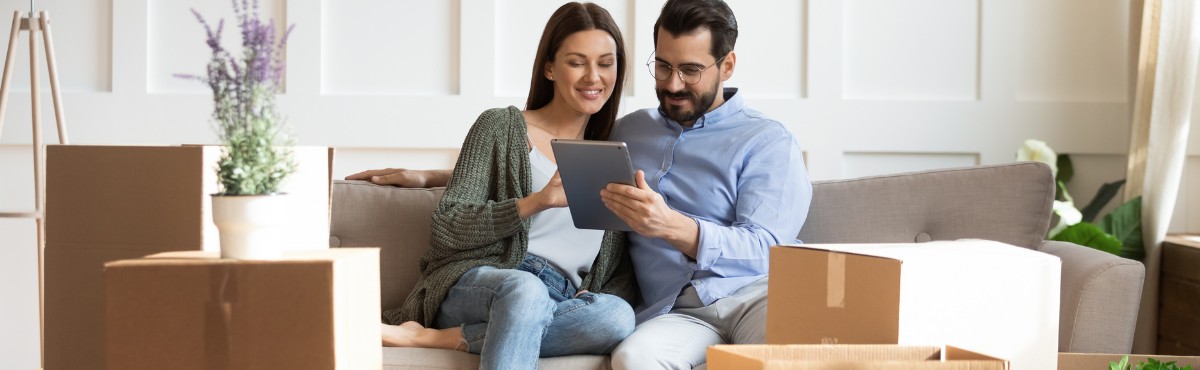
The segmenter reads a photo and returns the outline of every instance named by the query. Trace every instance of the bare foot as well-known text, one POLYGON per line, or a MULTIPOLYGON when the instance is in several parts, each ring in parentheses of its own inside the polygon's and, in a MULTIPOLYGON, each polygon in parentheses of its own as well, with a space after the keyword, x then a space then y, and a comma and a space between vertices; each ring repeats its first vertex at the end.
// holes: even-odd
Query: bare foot
POLYGON ((381 324, 383 346, 394 347, 409 347, 449 349, 461 351, 467 350, 460 326, 447 329, 438 329, 426 328, 414 321, 409 321, 397 326, 393 325, 381 324))
POLYGON ((419 338, 426 329, 420 324, 414 321, 409 321, 397 326, 393 325, 382 324, 382 338, 383 346, 394 347, 420 347, 419 338))

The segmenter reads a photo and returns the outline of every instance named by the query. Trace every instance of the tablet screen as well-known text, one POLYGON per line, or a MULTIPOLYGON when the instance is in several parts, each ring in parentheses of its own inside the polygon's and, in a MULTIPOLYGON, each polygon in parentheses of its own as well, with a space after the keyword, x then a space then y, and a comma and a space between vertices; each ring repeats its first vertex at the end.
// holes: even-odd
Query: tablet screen
POLYGON ((583 140, 570 140, 554 139, 551 144, 554 153, 574 224, 577 228, 603 230, 632 231, 632 229, 606 207, 601 200, 600 191, 610 183, 635 184, 634 173, 626 144, 622 142, 583 140))

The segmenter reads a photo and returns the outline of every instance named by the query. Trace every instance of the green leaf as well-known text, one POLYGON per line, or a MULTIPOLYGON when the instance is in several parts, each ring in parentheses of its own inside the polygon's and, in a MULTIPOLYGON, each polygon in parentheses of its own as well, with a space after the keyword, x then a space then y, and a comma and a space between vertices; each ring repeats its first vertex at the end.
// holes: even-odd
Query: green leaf
POLYGON ((1083 221, 1089 222, 1093 222, 1096 217, 1102 208, 1106 205, 1116 196, 1126 180, 1122 179, 1117 181, 1106 183, 1101 186, 1089 204, 1082 209, 1083 221))
POLYGON ((1141 261, 1145 257, 1145 253, 1142 238, 1141 197, 1139 196, 1119 206, 1103 218, 1098 225, 1103 231, 1111 235, 1120 241, 1122 245, 1118 254, 1123 257, 1141 261))
POLYGON ((1056 161, 1057 170, 1056 181, 1064 183, 1068 182, 1072 179, 1074 174, 1072 162, 1068 154, 1058 154, 1056 161))
POLYGON ((1110 370, 1128 370, 1128 363, 1129 359, 1128 355, 1122 357, 1121 362, 1110 362, 1109 365, 1110 370))
POLYGON ((1052 240, 1069 242, 1089 247, 1114 254, 1118 254, 1122 247, 1121 241, 1106 233, 1095 225, 1085 222, 1080 222, 1065 229, 1052 237, 1052 240))

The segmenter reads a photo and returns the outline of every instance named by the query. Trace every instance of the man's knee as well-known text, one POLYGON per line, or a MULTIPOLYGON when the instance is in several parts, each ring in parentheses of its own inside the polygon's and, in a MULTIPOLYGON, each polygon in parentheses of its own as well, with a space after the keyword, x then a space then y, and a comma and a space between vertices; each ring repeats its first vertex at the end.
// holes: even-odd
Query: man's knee
POLYGON ((615 370, 624 370, 645 369, 647 365, 656 361, 656 360, 646 355, 645 351, 639 351, 636 345, 632 345, 628 340, 617 346, 613 351, 611 357, 611 367, 615 370))
POLYGON ((615 370, 667 369, 691 369, 692 367, 685 358, 674 358, 661 351, 655 350, 655 346, 650 346, 645 343, 637 343, 637 340, 631 341, 627 340, 616 347, 611 356, 611 367, 615 370))

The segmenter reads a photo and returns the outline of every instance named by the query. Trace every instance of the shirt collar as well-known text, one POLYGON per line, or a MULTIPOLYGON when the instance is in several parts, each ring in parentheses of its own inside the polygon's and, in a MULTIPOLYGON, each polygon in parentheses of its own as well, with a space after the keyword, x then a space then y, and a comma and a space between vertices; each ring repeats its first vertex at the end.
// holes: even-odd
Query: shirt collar
MULTIPOLYGON (((725 100, 723 104, 711 111, 706 113, 695 121, 693 125, 690 129, 697 129, 705 127, 709 123, 717 123, 734 114, 743 110, 744 106, 744 102, 741 95, 737 93, 739 88, 724 88, 722 92, 725 100)), ((678 127, 683 127, 679 123, 667 117, 660 106, 659 111, 660 114, 668 124, 678 127)), ((689 128, 684 129, 689 131, 689 128)))

